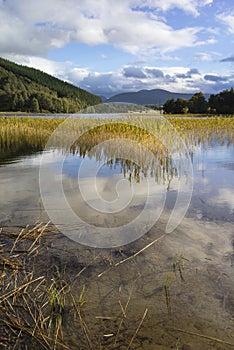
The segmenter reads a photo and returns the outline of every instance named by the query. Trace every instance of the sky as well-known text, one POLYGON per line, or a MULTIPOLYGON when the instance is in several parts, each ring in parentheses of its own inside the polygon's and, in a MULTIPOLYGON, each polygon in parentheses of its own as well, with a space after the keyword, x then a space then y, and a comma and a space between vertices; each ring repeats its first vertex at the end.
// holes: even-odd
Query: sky
POLYGON ((0 0, 0 56, 18 63, 34 67, 96 94, 107 97, 123 92, 160 88, 174 92, 184 92, 195 93, 201 91, 205 93, 216 93, 234 86, 234 0, 39 0, 0 0))

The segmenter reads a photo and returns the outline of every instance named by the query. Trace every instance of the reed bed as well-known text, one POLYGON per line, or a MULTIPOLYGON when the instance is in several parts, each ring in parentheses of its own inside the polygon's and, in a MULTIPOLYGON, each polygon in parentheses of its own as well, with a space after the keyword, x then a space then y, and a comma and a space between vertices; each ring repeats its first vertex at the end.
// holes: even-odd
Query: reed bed
POLYGON ((227 118, 223 117, 192 118, 174 117, 167 117, 167 119, 171 125, 175 128, 186 141, 188 146, 191 145, 210 144, 215 141, 221 143, 221 144, 225 142, 229 145, 233 144, 234 134, 234 117, 227 118))
POLYGON ((172 155, 177 152, 183 151, 182 139, 184 141, 192 158, 193 148, 201 145, 205 147, 215 142, 222 144, 232 145, 234 138, 234 118, 211 117, 207 118, 191 118, 167 117, 163 120, 149 116, 140 118, 126 115, 127 118, 113 119, 99 119, 99 125, 91 118, 69 118, 67 122, 64 118, 34 118, 26 117, 20 118, 16 117, 8 118, 0 117, 0 161, 3 162, 20 155, 26 155, 36 151, 42 151, 48 143, 49 138, 53 132, 51 148, 55 146, 62 152, 68 152, 81 157, 95 157, 97 161, 104 160, 109 167, 120 167, 121 171, 130 181, 134 180, 138 182, 148 175, 155 178, 157 184, 161 181, 169 183, 171 178, 177 176, 177 170, 174 165, 172 155), (124 141, 128 140, 127 149, 127 156, 122 157, 122 153, 126 155, 126 145, 124 141), (174 135, 180 135, 180 139, 177 143, 174 135), (104 143, 110 139, 112 143, 104 143))
POLYGON ((42 150, 45 146, 48 139, 51 134, 56 128, 63 120, 61 119, 36 118, 24 117, 11 117, 7 118, 3 117, 0 117, 0 159, 5 159, 15 155, 20 155, 25 153, 29 153, 33 151, 37 151, 42 150))
MULTIPOLYGON (((157 148, 163 148, 160 142, 160 137, 165 131, 166 124, 156 118, 146 117, 142 117, 138 127, 131 124, 131 120, 135 120, 133 116, 126 119, 118 119, 118 123, 112 119, 102 119, 103 125, 93 128, 94 122, 92 118, 75 118, 68 123, 68 133, 70 137, 75 132, 79 131, 79 136, 88 126, 91 130, 83 134, 78 141, 78 143, 74 143, 71 150, 79 146, 79 151, 82 156, 95 145, 110 138, 129 138, 134 141, 141 143, 153 151, 157 148), (146 131, 149 127, 155 135, 153 135, 146 131), (71 129, 75 126, 75 130, 71 129)), ((10 117, 0 117, 0 152, 2 153, 22 147, 30 149, 43 149, 52 133, 66 118, 54 118, 10 117)), ((181 136, 188 138, 189 142, 198 143, 205 141, 211 142, 214 136, 221 141, 226 138, 231 142, 234 132, 234 118, 213 117, 205 118, 192 118, 166 117, 165 120, 179 132, 181 136)))

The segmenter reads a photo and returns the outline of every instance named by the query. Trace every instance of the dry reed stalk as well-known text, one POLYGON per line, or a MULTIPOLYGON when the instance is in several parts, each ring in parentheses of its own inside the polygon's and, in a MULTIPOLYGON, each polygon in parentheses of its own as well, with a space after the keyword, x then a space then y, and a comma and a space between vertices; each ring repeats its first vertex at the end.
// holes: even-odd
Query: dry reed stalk
POLYGON ((2 302, 10 297, 14 296, 14 295, 19 293, 19 292, 25 288, 26 288, 32 284, 38 281, 43 279, 43 280, 45 279, 44 276, 40 276, 42 277, 39 277, 20 286, 16 288, 12 291, 9 292, 5 294, 0 296, 0 302, 2 302))
POLYGON ((77 304, 72 293, 71 292, 71 296, 73 304, 79 318, 81 326, 85 336, 90 350, 94 350, 94 348, 92 342, 90 338, 90 333, 87 325, 85 321, 82 316, 80 308, 77 304))
POLYGON ((208 339, 208 340, 216 342, 221 344, 226 345, 233 347, 234 347, 234 344, 229 342, 227 342, 223 340, 213 337, 198 333, 177 328, 168 328, 169 331, 172 331, 184 333, 188 335, 196 336, 201 338, 208 339))
POLYGON ((134 341, 139 331, 140 327, 141 327, 144 320, 148 312, 148 309, 146 308, 139 324, 133 336, 130 341, 129 346, 128 344, 127 350, 129 350, 131 348, 132 344, 134 341))
MULTIPOLYGON (((127 301, 124 307, 123 306, 121 300, 120 302, 120 298, 119 296, 120 307, 121 305, 121 310, 123 314, 123 316, 120 321, 117 332, 115 338, 114 342, 114 346, 116 346, 117 342, 120 332, 123 323, 125 318, 127 318, 127 310, 132 296, 133 288, 133 284, 129 294, 127 301)), ((119 294, 121 294, 121 285, 119 289, 119 294)))
MULTIPOLYGON (((132 255, 112 265, 112 269, 114 266, 114 268, 126 262, 131 260, 146 250, 166 236, 166 234, 163 234, 158 238, 154 240, 150 243, 132 255)), ((111 270, 111 268, 108 269, 99 274, 98 273, 98 277, 100 277, 104 275, 107 272, 111 270)))

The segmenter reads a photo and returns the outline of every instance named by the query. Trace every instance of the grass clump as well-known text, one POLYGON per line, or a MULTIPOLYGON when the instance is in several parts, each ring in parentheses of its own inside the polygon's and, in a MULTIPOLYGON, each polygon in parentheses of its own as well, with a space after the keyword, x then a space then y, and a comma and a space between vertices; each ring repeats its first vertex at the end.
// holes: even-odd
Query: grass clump
POLYGON ((36 259, 40 256, 41 244, 44 236, 50 228, 46 225, 38 224, 33 227, 28 227, 24 228, 18 233, 8 229, 7 231, 3 230, 1 232, 0 269, 0 345, 6 349, 55 349, 59 348, 64 349, 69 349, 63 342, 62 334, 60 332, 65 302, 65 291, 60 288, 60 279, 49 279, 36 268, 36 259))

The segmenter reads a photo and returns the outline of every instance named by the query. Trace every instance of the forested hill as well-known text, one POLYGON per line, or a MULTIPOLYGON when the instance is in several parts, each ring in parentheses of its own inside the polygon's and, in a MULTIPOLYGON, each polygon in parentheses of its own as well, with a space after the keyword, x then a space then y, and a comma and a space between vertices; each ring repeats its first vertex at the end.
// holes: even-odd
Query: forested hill
POLYGON ((25 66, 19 65, 0 57, 0 111, 22 111, 38 113, 40 112, 61 113, 74 113, 88 106, 101 103, 101 98, 69 83, 61 80, 39 70, 25 66))

